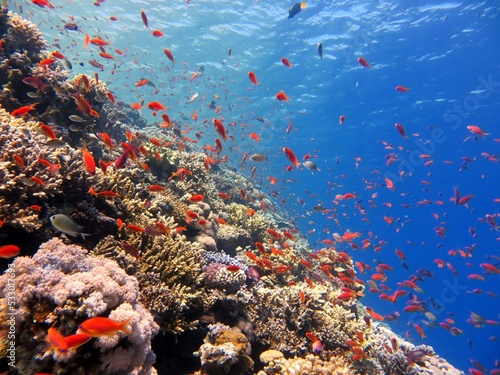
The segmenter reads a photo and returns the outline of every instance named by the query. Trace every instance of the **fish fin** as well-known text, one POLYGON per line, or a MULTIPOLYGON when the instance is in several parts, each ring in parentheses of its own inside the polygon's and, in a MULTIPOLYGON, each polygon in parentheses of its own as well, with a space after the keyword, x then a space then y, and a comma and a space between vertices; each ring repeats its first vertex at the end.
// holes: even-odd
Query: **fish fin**
POLYGON ((302 9, 305 9, 307 5, 306 2, 302 2, 300 5, 301 10, 302 9))
POLYGON ((81 235, 84 241, 86 240, 85 236, 90 236, 93 234, 89 234, 80 232, 79 234, 81 235))

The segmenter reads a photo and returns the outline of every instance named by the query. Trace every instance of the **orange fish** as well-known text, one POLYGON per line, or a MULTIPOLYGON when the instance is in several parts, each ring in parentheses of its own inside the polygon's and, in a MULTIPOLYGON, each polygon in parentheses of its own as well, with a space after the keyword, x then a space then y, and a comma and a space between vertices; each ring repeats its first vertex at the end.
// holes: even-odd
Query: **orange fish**
POLYGON ((227 136, 225 128, 222 122, 218 119, 214 118, 213 121, 216 130, 223 139, 225 141, 227 138, 227 136))
POLYGON ((67 341, 66 343, 64 336, 54 327, 52 327, 48 329, 48 334, 47 332, 46 340, 50 345, 52 349, 54 349, 59 352, 63 353, 67 352, 68 348, 67 341))
POLYGON ((56 60, 53 58, 49 58, 45 59, 41 61, 40 61, 39 65, 42 66, 46 66, 51 64, 56 60))
POLYGON ((357 60, 359 64, 363 66, 363 67, 370 68, 370 64, 362 57, 359 57, 357 60))
POLYGON ((414 327, 417 332, 421 337, 421 338, 425 338, 426 336, 422 328, 422 327, 415 323, 414 326, 414 327))
POLYGON ((484 133, 482 129, 478 126, 474 125, 470 125, 466 127, 466 128, 473 133, 482 136, 486 136, 492 134, 490 133, 484 133))
POLYGON ((250 71, 249 73, 248 71, 248 76, 252 84, 256 85, 260 84, 257 80, 255 73, 250 71))
POLYGON ((258 134, 256 133, 251 133, 250 132, 249 137, 257 142, 260 142, 260 139, 258 134))
POLYGON ((88 334, 84 334, 80 333, 81 334, 75 334, 68 336, 64 337, 64 341, 65 341, 68 348, 68 350, 75 350, 75 349, 89 341, 92 337, 92 336, 88 334))
POLYGON ((86 149, 85 145, 81 150, 83 154, 83 160, 85 168, 90 174, 95 174, 96 170, 96 166, 95 161, 92 154, 86 149))
POLYGON ((34 177, 30 177, 30 180, 41 186, 44 186, 45 185, 45 181, 44 181, 40 178, 36 176, 32 176, 34 177))
POLYGON ((103 143, 111 150, 113 150, 114 146, 113 142, 111 138, 108 133, 103 132, 97 135, 101 136, 100 137, 103 143))
POLYGON ((20 248, 14 245, 2 245, 4 246, 0 246, 0 258, 4 258, 6 259, 11 258, 18 255, 20 252, 20 248))
POLYGON ((85 50, 88 46, 90 43, 90 36, 87 34, 85 34, 84 39, 84 44, 83 49, 85 50))
POLYGON ((393 181, 388 178, 385 178, 385 182, 388 189, 393 190, 395 190, 393 181))
POLYGON ((166 110, 166 107, 159 102, 155 101, 151 102, 150 101, 147 105, 147 108, 154 111, 165 110, 166 110))
POLYGON ((204 200, 204 195, 200 194, 197 194, 193 195, 188 199, 192 202, 200 202, 204 200))
POLYGON ((24 160, 18 155, 14 155, 13 157, 14 161, 19 167, 24 168, 25 166, 24 160))
POLYGON ((40 103, 34 103, 34 104, 21 107, 13 111, 12 111, 11 115, 15 117, 21 117, 25 115, 29 112, 36 109, 34 107, 40 103))
POLYGON ((279 92, 279 93, 275 95, 275 98, 280 101, 285 101, 289 102, 289 97, 282 91, 279 92))
POLYGON ((63 59, 66 57, 63 54, 56 50, 57 51, 53 51, 51 54, 51 56, 53 56, 59 59, 63 59))
POLYGON ((110 43, 100 38, 92 38, 94 39, 89 39, 89 43, 94 45, 101 46, 106 46, 110 43))
POLYGON ((128 334, 131 333, 130 329, 126 327, 129 322, 131 318, 121 322, 116 321, 108 318, 102 317, 96 317, 85 320, 79 327, 79 330, 83 333, 85 333, 94 337, 108 336, 112 336, 116 334, 121 331, 128 334))
POLYGON ((164 36, 163 32, 159 31, 161 30, 156 30, 156 29, 152 31, 152 35, 156 37, 160 37, 164 36))
POLYGON ((137 81, 134 85, 137 87, 141 87, 145 85, 149 82, 149 80, 145 78, 144 78, 139 81, 137 81))
POLYGON ((292 68, 293 65, 291 64, 287 58, 283 57, 282 59, 281 57, 281 60, 283 64, 284 65, 290 68, 292 68))
POLYGON ((140 102, 142 103, 133 103, 131 104, 131 108, 139 111, 141 110, 144 103, 144 99, 140 102))
POLYGON ((110 54, 106 52, 100 52, 99 55, 104 58, 109 59, 113 59, 114 61, 114 57, 110 54))
POLYGON ((286 147, 285 147, 282 149, 289 161, 291 162, 298 168, 300 164, 296 156, 292 150, 286 147))
POLYGON ((175 62, 174 59, 172 52, 169 49, 165 48, 164 47, 164 52, 168 59, 173 63, 175 62))

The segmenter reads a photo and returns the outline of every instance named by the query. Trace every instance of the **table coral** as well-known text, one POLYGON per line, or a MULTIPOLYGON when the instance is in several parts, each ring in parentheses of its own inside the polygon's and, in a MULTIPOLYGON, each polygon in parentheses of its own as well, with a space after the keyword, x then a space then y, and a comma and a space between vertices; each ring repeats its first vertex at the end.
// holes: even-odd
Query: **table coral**
MULTIPOLYGON (((31 374, 36 372, 61 371, 96 373, 118 374, 124 372, 131 373, 152 374, 156 373, 152 366, 155 357, 150 348, 150 340, 158 333, 158 328, 149 312, 138 302, 139 286, 136 279, 128 275, 112 260, 87 256, 86 250, 74 245, 65 245, 57 238, 42 244, 33 258, 23 257, 16 258, 12 266, 15 271, 17 314, 17 329, 16 342, 19 374, 31 374), (75 333, 78 327, 86 318, 103 316, 120 321, 130 319, 129 326, 131 333, 114 337, 112 345, 100 339, 93 340, 67 355, 62 355, 49 349, 44 340, 48 328, 55 325, 64 336, 75 333)), ((8 289, 8 276, 3 274, 0 278, 0 297, 4 299, 8 289)))

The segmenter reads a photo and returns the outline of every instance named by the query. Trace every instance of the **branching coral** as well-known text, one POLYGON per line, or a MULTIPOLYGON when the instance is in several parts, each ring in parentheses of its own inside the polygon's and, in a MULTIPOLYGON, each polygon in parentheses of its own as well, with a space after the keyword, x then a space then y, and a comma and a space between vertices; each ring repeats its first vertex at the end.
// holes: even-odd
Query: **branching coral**
POLYGON ((273 221, 265 218, 264 215, 258 213, 252 214, 249 213, 249 207, 237 203, 233 203, 227 206, 227 211, 229 215, 228 224, 240 229, 246 230, 250 235, 254 241, 258 241, 263 242, 267 237, 266 229, 270 227, 273 223, 273 221))
POLYGON ((151 244, 146 247, 141 264, 142 275, 138 275, 141 285, 143 301, 154 314, 162 329, 166 331, 181 332, 189 327, 189 322, 185 321, 185 316, 190 309, 195 310, 202 309, 203 303, 203 293, 200 289, 203 278, 200 262, 202 251, 201 245, 195 242, 188 242, 184 236, 164 236, 151 239, 151 244))
MULTIPOLYGON (((151 366, 155 360, 150 348, 150 342, 159 329, 152 317, 138 301, 139 287, 136 279, 128 275, 113 261, 107 259, 88 257, 85 249, 72 245, 66 246, 58 239, 53 239, 42 245, 33 258, 21 257, 16 259, 12 265, 15 272, 15 297, 17 304, 17 321, 16 342, 18 363, 17 368, 20 374, 31 374, 36 372, 67 371, 74 373, 100 373, 117 374, 122 372, 147 374, 155 373, 151 366), (101 340, 94 340, 66 356, 57 356, 44 340, 49 327, 56 325, 65 337, 73 333, 86 318, 102 316, 121 321, 129 319, 130 334, 119 337, 115 336, 112 344, 106 344, 101 340)), ((0 277, 0 298, 5 299, 8 291, 9 279, 6 274, 0 277)))

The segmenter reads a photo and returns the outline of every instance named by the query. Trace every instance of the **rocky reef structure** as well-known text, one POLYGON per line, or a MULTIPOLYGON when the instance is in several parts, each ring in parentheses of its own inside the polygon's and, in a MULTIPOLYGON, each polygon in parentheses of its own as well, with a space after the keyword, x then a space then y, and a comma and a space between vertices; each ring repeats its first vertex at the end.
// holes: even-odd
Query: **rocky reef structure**
MULTIPOLYGON (((357 277, 352 260, 340 242, 313 252, 304 237, 292 231, 291 221, 268 197, 226 164, 226 160, 182 138, 178 121, 149 125, 137 112, 115 99, 98 76, 77 75, 71 78, 61 62, 45 49, 47 45, 34 25, 13 14, 0 13, 0 33, 7 42, 1 50, 0 82, 7 88, 0 96, 1 145, 0 168, 0 231, 7 243, 18 241, 24 255, 14 260, 6 274, 0 277, 0 313, 6 323, 10 280, 15 280, 17 318, 15 340, 18 349, 17 374, 30 374, 43 371, 58 374, 242 374, 456 374, 460 373, 435 354, 432 348, 410 344, 377 322, 377 315, 359 304, 365 287, 357 277), (47 344, 48 328, 55 327, 65 336, 74 334, 85 319, 98 316, 129 322, 129 332, 92 340, 66 354, 47 344), (46 219, 55 213, 65 213, 84 228, 86 240, 57 232, 46 219), (34 106, 20 117, 14 111, 24 106, 34 106), (66 243, 77 242, 86 249, 66 243)), ((2 324, 1 330, 0 371, 7 370, 7 324, 2 324)))

